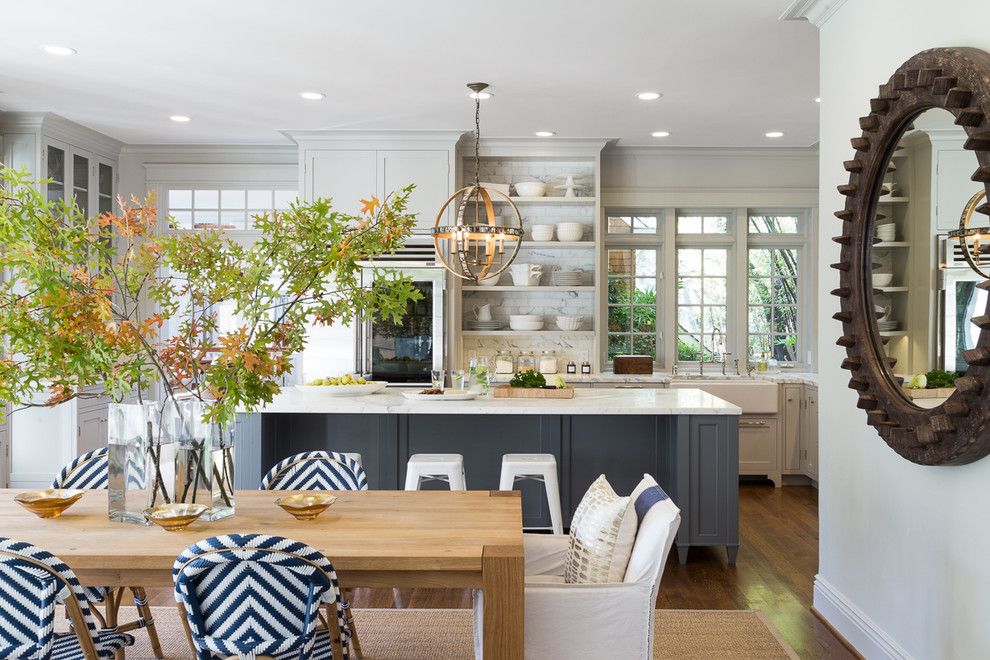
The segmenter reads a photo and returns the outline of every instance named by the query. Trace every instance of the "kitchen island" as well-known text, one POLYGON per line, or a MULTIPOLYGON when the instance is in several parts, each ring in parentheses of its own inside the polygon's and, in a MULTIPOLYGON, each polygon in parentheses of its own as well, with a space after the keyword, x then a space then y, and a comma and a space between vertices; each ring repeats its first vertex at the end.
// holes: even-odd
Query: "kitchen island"
MULTIPOLYGON (((238 421, 236 458, 238 488, 257 488, 265 471, 279 460, 295 453, 319 449, 360 453, 372 489, 401 489, 409 456, 418 453, 462 453, 468 489, 497 489, 503 453, 549 453, 557 458, 565 527, 589 485, 603 473, 619 494, 629 494, 646 472, 654 475, 681 510, 682 520, 677 537, 678 557, 684 563, 690 546, 725 545, 730 563, 734 563, 738 545, 738 407, 697 389, 641 389, 601 388, 576 391, 573 399, 480 398, 469 401, 409 401, 398 388, 363 397, 338 397, 292 388, 282 393, 258 413, 242 415, 238 421)), ((549 528, 549 515, 540 483, 522 482, 524 526, 549 528)))

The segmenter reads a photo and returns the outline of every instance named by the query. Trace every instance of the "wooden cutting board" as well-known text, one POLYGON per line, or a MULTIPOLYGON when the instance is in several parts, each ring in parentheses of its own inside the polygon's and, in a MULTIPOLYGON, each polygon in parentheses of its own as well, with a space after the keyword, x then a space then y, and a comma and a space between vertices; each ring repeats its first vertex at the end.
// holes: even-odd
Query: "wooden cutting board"
POLYGON ((552 389, 512 387, 508 385, 497 385, 491 389, 495 398, 542 398, 569 399, 574 397, 574 387, 568 387, 552 389))

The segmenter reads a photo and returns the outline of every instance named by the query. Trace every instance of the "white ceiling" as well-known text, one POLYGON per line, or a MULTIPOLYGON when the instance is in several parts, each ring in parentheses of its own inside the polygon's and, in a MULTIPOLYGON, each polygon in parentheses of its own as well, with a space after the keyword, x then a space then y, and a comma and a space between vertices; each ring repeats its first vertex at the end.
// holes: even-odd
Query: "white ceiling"
POLYGON ((166 3, 129 0, 47 0, 8 7, 0 40, 0 110, 52 111, 128 143, 284 143, 279 129, 346 128, 472 128, 473 112, 464 84, 478 79, 491 83, 496 97, 482 106, 482 132, 487 135, 524 136, 545 128, 563 136, 620 138, 623 145, 706 146, 810 146, 818 140, 818 31, 808 23, 777 20, 790 0, 491 0, 487 2, 436 0, 172 0, 166 3), (75 57, 55 57, 41 51, 43 43, 77 48, 75 57), (314 89, 328 94, 323 102, 303 102, 296 93, 314 89), (654 103, 639 101, 636 91, 659 90, 665 96, 654 103), (170 122, 172 113, 192 116, 188 125, 170 122), (783 139, 767 140, 765 131, 784 130, 783 139), (661 140, 649 136, 656 129, 673 134, 661 140))

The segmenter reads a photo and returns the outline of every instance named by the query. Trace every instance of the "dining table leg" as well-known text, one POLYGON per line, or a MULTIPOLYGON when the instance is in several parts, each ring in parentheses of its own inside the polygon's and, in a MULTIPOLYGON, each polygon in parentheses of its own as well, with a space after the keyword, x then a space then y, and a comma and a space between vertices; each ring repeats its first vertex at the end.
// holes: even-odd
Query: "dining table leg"
POLYGON ((483 648, 485 660, 521 660, 524 656, 524 563, 523 546, 485 546, 482 561, 482 578, 484 599, 483 648))

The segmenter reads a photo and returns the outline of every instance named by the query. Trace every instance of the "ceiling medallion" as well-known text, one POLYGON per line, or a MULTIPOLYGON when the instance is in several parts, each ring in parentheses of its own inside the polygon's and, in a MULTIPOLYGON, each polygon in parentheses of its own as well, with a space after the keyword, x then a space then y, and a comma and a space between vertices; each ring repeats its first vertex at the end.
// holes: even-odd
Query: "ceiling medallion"
POLYGON ((467 86, 472 90, 475 103, 475 178, 474 184, 461 188, 449 197, 439 210, 432 232, 435 249, 439 263, 458 278, 474 282, 499 275, 508 268, 518 253, 523 235, 522 220, 518 209, 509 196, 498 190, 490 190, 480 185, 480 103, 483 91, 489 86, 485 83, 471 83, 467 86), (502 198, 512 212, 512 217, 500 217, 495 212, 492 195, 502 198), (455 225, 442 224, 449 208, 454 199, 458 200, 455 225))

